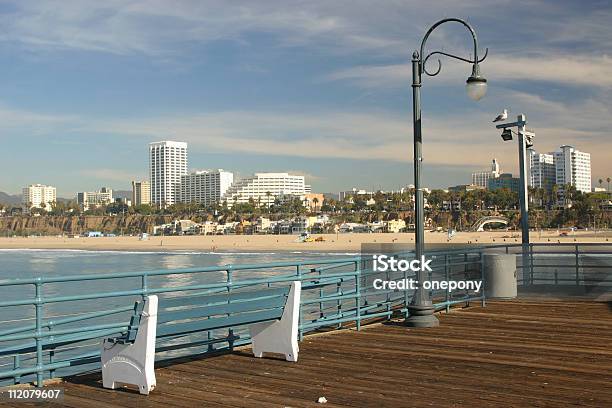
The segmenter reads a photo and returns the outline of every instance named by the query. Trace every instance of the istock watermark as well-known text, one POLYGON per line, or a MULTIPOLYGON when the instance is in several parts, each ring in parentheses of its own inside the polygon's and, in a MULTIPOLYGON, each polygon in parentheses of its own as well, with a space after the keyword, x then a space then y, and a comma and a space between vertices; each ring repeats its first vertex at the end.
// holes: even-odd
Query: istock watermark
MULTIPOLYGON (((427 259, 424 255, 419 259, 409 259, 397 258, 393 255, 381 254, 371 255, 373 272, 416 272, 420 271, 429 272, 434 272, 431 265, 433 259, 427 259)), ((467 291, 480 292, 482 285, 482 280, 439 280, 431 279, 423 281, 423 288, 427 290, 442 290, 450 293, 457 290, 467 291)), ((372 280, 372 286, 377 290, 415 290, 419 288, 419 281, 413 278, 387 279, 377 278, 372 280)))
MULTIPOLYGON (((427 290, 442 290, 447 291, 450 293, 456 290, 464 290, 473 291, 477 293, 481 291, 482 281, 476 280, 425 280, 423 283, 423 288, 427 290)), ((395 280, 386 280, 378 278, 373 280, 372 284, 375 290, 415 290, 419 288, 419 284, 418 280, 410 278, 395 280)))
POLYGON ((376 272, 384 272, 391 271, 395 272, 420 271, 425 271, 432 272, 430 265, 432 259, 427 260, 425 256, 421 256, 421 259, 408 260, 406 259, 398 259, 393 256, 384 255, 383 253, 378 255, 373 255, 373 270, 376 272))

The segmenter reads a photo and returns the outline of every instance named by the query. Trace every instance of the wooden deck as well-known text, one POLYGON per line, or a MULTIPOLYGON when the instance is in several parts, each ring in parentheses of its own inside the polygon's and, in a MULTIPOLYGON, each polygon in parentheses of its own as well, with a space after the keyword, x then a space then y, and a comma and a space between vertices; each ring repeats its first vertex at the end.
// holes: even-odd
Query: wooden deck
POLYGON ((475 306, 440 315, 441 327, 432 329, 409 329, 398 324, 372 324, 359 332, 348 330, 307 337, 300 345, 300 361, 294 364, 271 358, 255 359, 246 351, 184 362, 156 369, 157 387, 148 397, 129 391, 112 391, 101 388, 99 374, 75 378, 61 384, 65 389, 64 405, 74 407, 175 407, 200 406, 223 407, 394 407, 429 406, 564 406, 573 405, 602 407, 612 405, 612 304, 577 301, 564 302, 556 301, 523 300, 489 302, 486 308, 475 306), (315 403, 322 395, 329 401, 324 405, 315 403))

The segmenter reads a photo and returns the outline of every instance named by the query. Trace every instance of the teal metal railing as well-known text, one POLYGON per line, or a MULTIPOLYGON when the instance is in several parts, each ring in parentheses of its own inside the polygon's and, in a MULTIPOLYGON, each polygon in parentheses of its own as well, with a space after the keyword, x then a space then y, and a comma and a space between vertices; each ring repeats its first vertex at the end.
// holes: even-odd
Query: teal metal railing
POLYGON ((522 286, 546 285, 573 286, 593 286, 607 287, 612 286, 612 243, 603 243, 553 242, 549 243, 532 243, 526 246, 524 251, 522 244, 506 244, 481 247, 484 252, 493 252, 502 251, 508 254, 515 254, 517 258, 517 283, 522 286), (527 261, 523 264, 522 257, 527 256, 527 261))
MULTIPOLYGON (((377 278, 392 280, 411 277, 408 273, 373 272, 369 258, 356 256, 342 259, 217 266, 198 268, 146 271, 4 280, 0 283, 0 382, 16 383, 34 381, 41 387, 44 379, 86 371, 99 368, 100 342, 103 338, 118 335, 126 331, 134 302, 150 294, 158 294, 161 300, 193 293, 206 294, 280 286, 294 280, 302 281, 302 295, 299 330, 300 340, 307 333, 324 328, 340 328, 348 324, 360 329, 361 325, 375 319, 390 319, 394 316, 407 316, 412 295, 409 291, 375 290, 371 282, 377 278)), ((248 331, 243 326, 226 330, 207 332, 158 344, 156 359, 162 360, 226 349, 249 343, 248 331)), ((428 253, 432 260, 431 279, 484 279, 482 268, 482 248, 428 253)), ((448 309, 454 304, 480 300, 484 304, 483 293, 431 291, 436 310, 448 309)), ((397 255, 410 258, 411 252, 397 255)))

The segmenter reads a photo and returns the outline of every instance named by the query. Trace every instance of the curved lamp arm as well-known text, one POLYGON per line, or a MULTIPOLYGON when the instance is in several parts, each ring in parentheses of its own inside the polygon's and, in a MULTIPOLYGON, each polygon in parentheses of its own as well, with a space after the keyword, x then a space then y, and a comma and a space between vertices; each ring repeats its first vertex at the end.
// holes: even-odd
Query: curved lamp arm
POLYGON ((420 55, 421 59, 419 63, 419 68, 421 73, 425 73, 430 76, 435 76, 441 71, 441 62, 438 58, 438 68, 435 72, 431 73, 426 70, 426 63, 429 58, 434 55, 442 55, 463 61, 474 65, 473 71, 473 75, 479 75, 479 69, 478 64, 486 58, 488 54, 488 47, 485 51, 484 55, 480 60, 478 57, 478 42, 476 33, 469 23, 457 18, 447 18, 439 21, 430 27, 430 28, 426 33, 422 41, 420 49, 420 55), (435 51, 430 53, 424 57, 424 52, 426 43, 430 35, 437 27, 446 22, 456 22, 461 24, 467 28, 472 35, 474 48, 474 59, 471 60, 451 54, 440 51, 435 51))

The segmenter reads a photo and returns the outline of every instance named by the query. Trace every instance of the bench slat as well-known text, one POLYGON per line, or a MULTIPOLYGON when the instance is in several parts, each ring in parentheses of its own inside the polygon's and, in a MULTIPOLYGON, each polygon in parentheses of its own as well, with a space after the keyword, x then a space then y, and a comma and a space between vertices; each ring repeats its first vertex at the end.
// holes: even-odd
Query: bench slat
MULTIPOLYGON (((54 336, 54 338, 42 340, 43 350, 55 349, 62 346, 89 340, 100 338, 103 336, 111 336, 114 334, 107 329, 103 330, 97 330, 84 333, 79 333, 54 336)), ((1 349, 0 350, 0 356, 5 355, 10 355, 18 353, 28 353, 36 351, 36 342, 29 342, 22 345, 17 345, 1 349)), ((116 335, 121 335, 120 331, 117 328, 116 335)))
POLYGON ((172 298, 164 298, 159 300, 160 307, 166 308, 188 306, 196 304, 202 304, 202 305, 226 302, 232 302, 241 300, 250 299, 255 295, 260 298, 266 297, 287 296, 289 291, 289 287, 283 287, 279 288, 268 288, 257 290, 234 291, 229 293, 226 292, 217 294, 201 293, 193 294, 172 298))
POLYGON ((248 324, 279 319, 282 315, 283 309, 272 309, 270 310, 261 311, 250 313, 243 313, 232 316, 206 319, 183 323, 171 324, 166 324, 162 325, 157 328, 157 337, 166 337, 182 335, 198 332, 248 324))
POLYGON ((188 309, 175 310, 169 311, 165 310, 158 313, 158 325, 179 320, 205 318, 211 316, 252 311, 266 309, 270 309, 281 308, 281 313, 287 299, 284 296, 269 297, 271 298, 246 300, 233 303, 225 303, 217 305, 205 306, 193 305, 196 306, 188 309))

